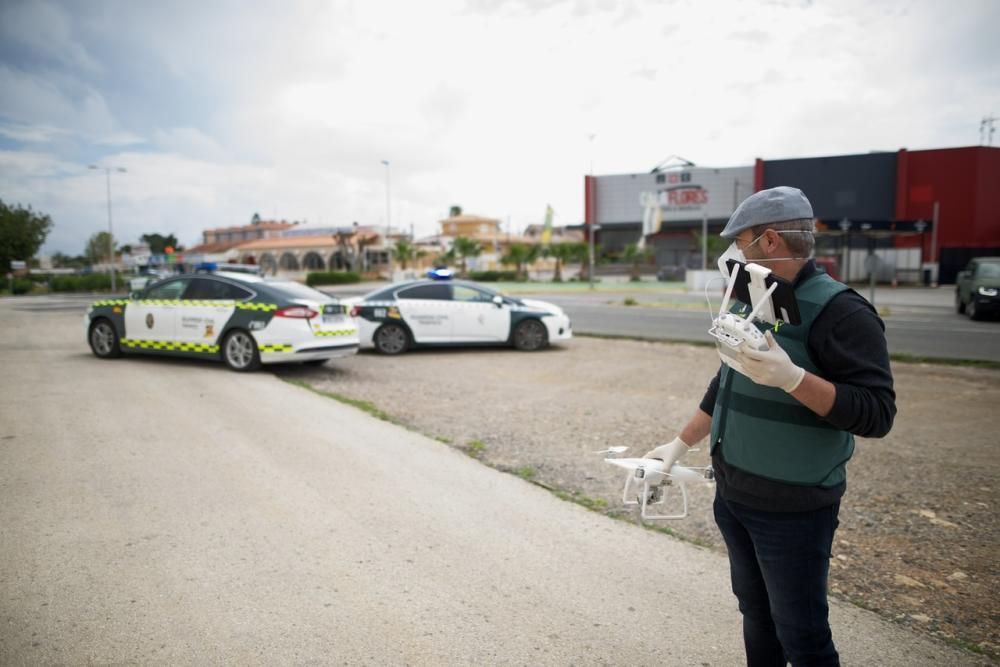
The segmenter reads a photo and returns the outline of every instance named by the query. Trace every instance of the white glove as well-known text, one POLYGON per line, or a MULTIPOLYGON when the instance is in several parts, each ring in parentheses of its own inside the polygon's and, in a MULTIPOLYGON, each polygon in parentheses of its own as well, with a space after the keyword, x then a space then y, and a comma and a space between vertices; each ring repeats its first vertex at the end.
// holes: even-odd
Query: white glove
POLYGON ((796 390, 805 376, 805 370, 794 364, 786 352, 777 344, 771 332, 767 331, 765 336, 769 349, 764 351, 752 349, 748 346, 742 346, 738 354, 739 361, 744 370, 744 374, 757 384, 781 388, 786 392, 790 393, 796 390))
POLYGON ((663 461, 665 470, 668 471, 679 458, 688 451, 689 447, 678 435, 672 442, 657 447, 644 455, 643 458, 659 459, 663 461))

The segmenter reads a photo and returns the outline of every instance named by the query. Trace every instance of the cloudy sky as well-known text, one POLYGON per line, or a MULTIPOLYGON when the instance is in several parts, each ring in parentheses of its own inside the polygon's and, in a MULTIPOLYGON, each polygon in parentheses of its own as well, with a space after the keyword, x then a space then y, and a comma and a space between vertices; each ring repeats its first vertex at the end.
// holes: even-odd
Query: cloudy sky
POLYGON ((204 228, 248 223, 253 214, 315 225, 386 223, 386 166, 390 162, 391 224, 429 235, 452 203, 470 212, 499 218, 516 230, 542 219, 547 203, 555 208, 557 225, 582 220, 584 174, 644 172, 674 153, 703 166, 741 166, 754 160, 888 150, 976 145, 983 116, 1000 114, 1000 3, 993 0, 832 1, 566 0, 149 1, 0 0, 0 199, 49 213, 56 224, 43 251, 79 254, 90 234, 107 227, 105 174, 87 165, 126 168, 111 178, 114 230, 121 243, 134 242, 142 233, 175 233, 186 246, 197 243, 204 228))

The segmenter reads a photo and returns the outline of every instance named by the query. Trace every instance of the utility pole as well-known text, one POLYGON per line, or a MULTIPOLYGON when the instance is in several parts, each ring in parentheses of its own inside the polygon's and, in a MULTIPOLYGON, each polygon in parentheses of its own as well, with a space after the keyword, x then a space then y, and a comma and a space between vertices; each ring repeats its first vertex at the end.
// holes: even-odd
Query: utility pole
POLYGON ((596 136, 594 132, 589 135, 590 149, 590 160, 588 186, 585 190, 586 198, 587 196, 586 208, 590 209, 591 217, 587 220, 588 232, 588 271, 589 289, 594 290, 595 248, 595 224, 596 212, 593 200, 594 194, 593 192, 596 187, 593 170, 593 141, 596 136))
POLYGON ((933 205, 931 248, 931 260, 935 266, 934 280, 932 282, 932 286, 937 287, 940 274, 940 269, 937 246, 938 242, 938 232, 940 213, 940 201, 935 201, 933 205))
POLYGON ((984 144, 988 146, 992 146, 992 141, 995 130, 995 121, 1000 120, 1000 117, 992 116, 987 116, 982 119, 980 126, 980 145, 984 144))
POLYGON ((387 254, 388 268, 388 280, 393 283, 393 264, 392 251, 390 239, 391 211, 390 178, 390 163, 387 159, 380 162, 386 167, 386 214, 385 237, 385 245, 387 254))
POLYGON ((100 167, 96 165, 89 165, 88 168, 94 170, 104 170, 106 174, 107 196, 108 224, 108 240, 109 268, 111 276, 111 288, 112 292, 116 291, 116 278, 114 266, 114 248, 112 224, 112 211, 111 198, 110 175, 112 170, 122 173, 126 173, 126 169, 122 167, 112 167, 110 166, 100 167))

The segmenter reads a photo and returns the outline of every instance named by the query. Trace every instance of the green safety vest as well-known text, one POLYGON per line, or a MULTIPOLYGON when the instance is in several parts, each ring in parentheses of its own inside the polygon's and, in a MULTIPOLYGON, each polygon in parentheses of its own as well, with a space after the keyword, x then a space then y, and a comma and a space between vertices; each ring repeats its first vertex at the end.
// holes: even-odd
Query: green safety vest
MULTIPOLYGON (((729 465, 756 476, 793 485, 832 487, 843 483, 846 478, 845 465, 854 452, 854 435, 834 427, 779 388, 759 385, 723 364, 711 426, 711 450, 714 455, 720 447, 723 459, 729 465)), ((795 364, 814 374, 820 373, 809 354, 807 345, 810 329, 816 317, 834 296, 849 288, 818 270, 794 290, 802 321, 799 325, 755 323, 762 332, 768 329, 795 364)), ((743 304, 736 304, 730 312, 745 313, 750 309, 743 304)))

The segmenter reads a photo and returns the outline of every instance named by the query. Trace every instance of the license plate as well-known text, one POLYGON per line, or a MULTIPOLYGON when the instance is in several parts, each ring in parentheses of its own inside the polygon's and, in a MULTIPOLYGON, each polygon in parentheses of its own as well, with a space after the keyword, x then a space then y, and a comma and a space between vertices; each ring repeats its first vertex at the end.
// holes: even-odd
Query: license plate
POLYGON ((344 318, 340 315, 328 315, 324 314, 322 320, 324 324, 333 323, 340 323, 344 318))

